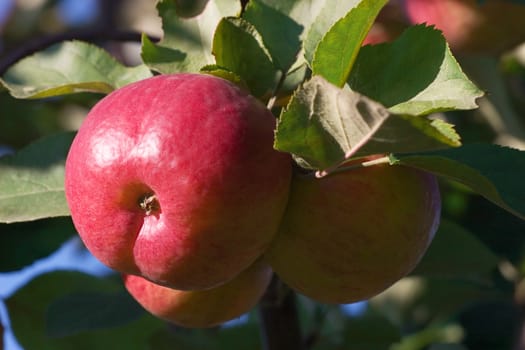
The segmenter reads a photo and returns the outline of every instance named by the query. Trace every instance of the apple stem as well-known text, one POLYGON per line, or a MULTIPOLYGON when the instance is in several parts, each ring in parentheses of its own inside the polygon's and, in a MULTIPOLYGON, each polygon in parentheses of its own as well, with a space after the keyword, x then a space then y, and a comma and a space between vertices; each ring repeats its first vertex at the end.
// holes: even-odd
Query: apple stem
POLYGON ((327 176, 331 174, 343 172, 355 169, 383 164, 391 164, 392 160, 390 156, 385 156, 383 157, 367 161, 346 166, 341 166, 330 171, 324 170, 317 171, 315 174, 315 177, 320 178, 327 176))
POLYGON ((153 212, 157 212, 160 208, 156 195, 152 193, 148 193, 140 198, 139 203, 140 208, 145 211, 146 216, 147 215, 151 215, 153 212))
POLYGON ((263 346, 263 350, 287 350, 291 349, 304 350, 305 346, 301 332, 296 304, 296 296, 294 292, 285 285, 275 275, 271 283, 261 300, 258 307, 260 322, 260 330, 263 346))

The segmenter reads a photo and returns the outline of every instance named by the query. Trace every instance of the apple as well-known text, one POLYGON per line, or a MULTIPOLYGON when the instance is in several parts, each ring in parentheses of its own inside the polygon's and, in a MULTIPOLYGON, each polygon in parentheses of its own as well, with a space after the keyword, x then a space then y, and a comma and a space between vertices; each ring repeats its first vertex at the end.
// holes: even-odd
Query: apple
POLYGON ((487 0, 483 1, 473 0, 404 0, 405 12, 412 23, 423 23, 432 24, 442 31, 452 50, 457 52, 474 53, 499 54, 525 41, 525 26, 523 25, 525 16, 525 6, 508 0, 487 0))
POLYGON ((338 172, 322 178, 297 174, 293 179, 289 203, 279 232, 265 256, 275 273, 291 288, 306 296, 323 303, 350 303, 370 298, 384 290, 407 274, 415 267, 431 242, 439 224, 441 204, 437 178, 432 174, 404 166, 382 164, 338 172))
POLYGON ((271 268, 261 260, 259 260, 232 280, 220 286, 211 289, 195 291, 182 291, 155 284, 139 276, 129 275, 123 275, 124 284, 129 292, 147 311, 160 318, 180 326, 191 328, 202 328, 215 326, 238 317, 252 309, 258 302, 269 285, 273 274, 271 268))
POLYGON ((70 148, 65 167, 65 193, 75 227, 86 246, 102 263, 122 273, 140 275, 156 283, 183 290, 211 288, 230 280, 253 263, 266 250, 277 231, 287 202, 291 177, 291 157, 273 149, 275 118, 263 104, 227 80, 204 74, 175 74, 157 76, 128 85, 109 94, 95 105, 82 124, 70 148))

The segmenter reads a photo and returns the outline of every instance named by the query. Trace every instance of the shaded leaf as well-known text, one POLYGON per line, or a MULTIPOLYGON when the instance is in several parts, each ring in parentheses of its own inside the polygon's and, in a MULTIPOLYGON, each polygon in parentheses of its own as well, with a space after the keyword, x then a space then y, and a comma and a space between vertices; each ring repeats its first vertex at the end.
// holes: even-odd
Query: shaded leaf
POLYGON ((273 62, 277 68, 283 71, 287 71, 296 60, 301 47, 300 36, 304 28, 284 13, 260 0, 253 0, 248 3, 242 17, 252 24, 261 36, 264 44, 272 58, 273 62))
POLYGON ((26 57, 9 68, 0 81, 15 98, 40 98, 82 92, 108 93, 127 84, 150 77, 151 73, 147 67, 143 65, 132 67, 125 67, 104 50, 94 45, 79 41, 66 41, 50 47, 31 56, 26 57))
MULTIPOLYGON (((99 278, 76 272, 58 271, 38 276, 5 301, 11 322, 11 326, 15 336, 25 350, 67 350, 76 349, 81 350, 104 349, 144 349, 150 336, 164 327, 164 323, 145 313, 143 317, 131 320, 123 326, 84 332, 73 335, 61 337, 50 337, 47 332, 48 307, 56 301, 74 293, 118 293, 124 291, 122 284, 118 279, 99 278)), ((96 314, 100 310, 91 310, 96 314)), ((74 323, 80 320, 69 320, 74 323)))
POLYGON ((369 46, 364 46, 360 51, 348 81, 352 89, 382 103, 393 113, 399 114, 422 115, 440 111, 464 109, 472 109, 477 107, 475 100, 484 94, 466 76, 451 53, 441 32, 433 28, 421 25, 408 28, 395 42, 369 46))
POLYGON ((69 215, 69 211, 64 194, 64 166, 66 157, 75 134, 71 132, 66 132, 47 137, 37 141, 23 149, 14 155, 5 157, 0 159, 0 221, 5 223, 34 220, 41 218, 63 216, 69 215))
POLYGON ((387 2, 387 0, 363 0, 345 16, 336 22, 322 38, 315 50, 312 62, 312 68, 313 74, 321 75, 328 81, 337 86, 343 86, 348 78, 362 44, 376 18, 380 11, 387 2))
POLYGON ((218 25, 213 40, 213 53, 215 56, 217 65, 225 68, 240 76, 248 85, 253 95, 259 97, 266 94, 271 93, 276 82, 276 70, 269 54, 265 47, 259 34, 253 25, 241 18, 228 17, 221 20, 218 25))
POLYGON ((0 258, 0 271, 4 272, 18 270, 31 264, 37 260, 48 256, 57 250, 67 240, 77 233, 71 221, 70 217, 55 218, 28 222, 7 224, 0 224, 0 258))
POLYGON ((281 114, 276 133, 275 148, 281 151, 292 153, 299 164, 305 168, 329 171, 350 157, 391 152, 395 149, 399 152, 412 152, 419 149, 434 149, 459 145, 459 138, 450 125, 440 122, 418 117, 392 115, 380 104, 347 88, 341 89, 331 84, 319 76, 314 76, 311 80, 302 85, 295 93, 287 107, 281 114))
POLYGON ((392 156, 391 163, 412 166, 461 183, 501 207, 525 220, 525 175, 525 151, 489 144, 469 144, 462 147, 425 153, 403 155, 399 154, 392 156))
POLYGON ((472 234, 454 222, 447 220, 442 220, 434 239, 425 255, 412 274, 434 277, 462 278, 466 280, 480 278, 490 278, 490 274, 497 268, 500 259, 487 247, 472 234))
POLYGON ((347 89, 340 89, 329 83, 321 77, 315 76, 296 91, 286 109, 281 114, 277 129, 275 144, 277 150, 289 152, 295 155, 299 159, 302 166, 315 169, 325 169, 339 163, 346 158, 349 153, 359 146, 376 131, 389 114, 383 106, 361 95, 347 89))
POLYGON ((461 146, 460 137, 455 131, 454 126, 438 119, 429 119, 418 116, 401 115, 391 114, 390 116, 362 147, 357 150, 353 155, 357 157, 373 154, 398 153, 414 152, 416 150, 433 150, 451 147, 456 147, 461 146))
POLYGON ((46 333, 51 337, 64 337, 78 334, 85 331, 102 330, 100 329, 111 328, 124 325, 143 316, 145 311, 140 306, 127 292, 123 291, 111 293, 79 291, 66 295, 55 300, 50 304, 47 310, 46 333))
POLYGON ((181 72, 198 72, 203 66, 215 63, 211 50, 214 32, 222 17, 237 15, 240 11, 240 2, 227 0, 209 0, 201 13, 194 17, 188 18, 183 18, 178 15, 175 1, 169 0, 160 0, 157 5, 157 9, 162 20, 162 25, 164 33, 162 40, 156 45, 143 36, 142 53, 142 58, 145 64, 153 70, 165 74, 181 72))

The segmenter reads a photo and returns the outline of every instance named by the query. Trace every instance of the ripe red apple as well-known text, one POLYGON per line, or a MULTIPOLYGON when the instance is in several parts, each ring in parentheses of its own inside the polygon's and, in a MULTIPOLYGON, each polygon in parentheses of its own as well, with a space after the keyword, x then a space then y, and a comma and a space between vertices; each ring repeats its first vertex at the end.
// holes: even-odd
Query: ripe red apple
POLYGON ((497 54, 509 49, 525 41, 525 28, 524 24, 525 12, 525 6, 508 0, 487 0, 483 1, 473 0, 404 0, 406 13, 412 23, 422 23, 433 24, 442 31, 453 50, 459 52, 497 54))
POLYGON ((106 96, 90 111, 73 142, 66 161, 65 190, 73 221, 82 239, 93 255, 108 266, 123 273, 141 275, 154 282, 184 290, 209 288, 228 281, 250 265, 265 251, 277 231, 287 200, 291 175, 290 155, 273 150, 275 118, 265 106, 230 82, 210 75, 192 74, 159 75, 128 85, 106 96))
POLYGON ((257 304, 271 281, 272 273, 270 266, 259 260, 232 280, 218 287, 210 289, 197 291, 181 291, 158 285, 138 276, 130 275, 123 275, 125 285, 130 294, 148 311, 158 317, 183 327, 194 328, 202 328, 215 326, 238 317, 247 312, 257 304))
POLYGON ((383 164, 335 173, 319 179, 299 174, 293 179, 289 203, 279 232, 265 256, 277 275, 293 289, 317 301, 328 303, 348 303, 367 299, 381 292, 411 271, 417 264, 429 245, 439 224, 441 203, 438 185, 435 176, 413 168, 383 164))

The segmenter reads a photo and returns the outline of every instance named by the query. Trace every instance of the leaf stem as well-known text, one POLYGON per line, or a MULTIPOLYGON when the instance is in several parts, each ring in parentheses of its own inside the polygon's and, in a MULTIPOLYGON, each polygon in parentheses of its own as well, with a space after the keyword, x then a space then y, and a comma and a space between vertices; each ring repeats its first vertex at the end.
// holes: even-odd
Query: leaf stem
MULTIPOLYGON (((351 165, 338 167, 330 171, 324 170, 320 170, 315 172, 315 177, 320 178, 333 174, 347 171, 360 168, 373 166, 383 164, 392 164, 391 156, 385 156, 383 157, 363 162, 352 163, 351 165)), ((355 162, 355 160, 352 161, 355 162)))

